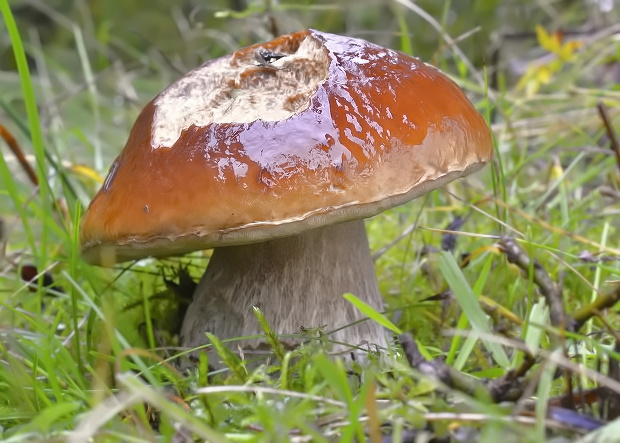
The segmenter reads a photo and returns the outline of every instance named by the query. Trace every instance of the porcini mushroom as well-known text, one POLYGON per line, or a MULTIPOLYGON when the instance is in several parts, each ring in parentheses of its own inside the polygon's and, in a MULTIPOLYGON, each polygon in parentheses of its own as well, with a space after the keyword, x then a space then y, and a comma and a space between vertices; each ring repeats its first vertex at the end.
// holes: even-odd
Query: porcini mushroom
MULTIPOLYGON (((83 257, 90 263, 103 265, 150 256, 161 257, 202 249, 215 248, 183 322, 181 337, 184 346, 193 347, 204 343, 206 330, 223 339, 261 333, 252 306, 259 307, 279 334, 294 334, 305 328, 337 329, 363 318, 341 295, 350 291, 378 310, 382 306, 363 220, 478 170, 492 158, 492 143, 489 128, 460 88, 437 69, 415 58, 357 39, 307 29, 238 51, 200 66, 172 84, 144 108, 132 129, 128 141, 84 217, 80 236, 83 257)), ((379 325, 367 320, 337 331, 329 338, 350 345, 385 344, 385 333, 379 325)), ((264 339, 240 342, 244 349, 260 347, 264 339)), ((284 344, 297 345, 291 338, 284 344)))

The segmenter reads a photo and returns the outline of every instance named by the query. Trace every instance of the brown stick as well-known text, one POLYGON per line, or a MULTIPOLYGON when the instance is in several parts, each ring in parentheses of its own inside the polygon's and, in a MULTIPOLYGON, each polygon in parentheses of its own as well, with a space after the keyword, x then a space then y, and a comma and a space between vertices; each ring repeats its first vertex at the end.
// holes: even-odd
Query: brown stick
POLYGON ((5 141, 13 153, 17 158, 19 162, 33 184, 38 188, 38 179, 36 174, 28 162, 15 138, 12 135, 4 126, 0 124, 0 135, 5 141))
POLYGON ((616 157, 616 161, 619 169, 620 169, 620 143, 619 143, 609 117, 607 109, 603 103, 597 103, 597 108, 605 127, 608 136, 610 140, 610 146, 616 157))
POLYGON ((506 256, 509 262, 516 265, 526 274, 532 271, 533 280, 544 297, 549 307, 551 324, 556 328, 563 329, 574 330, 574 325, 570 322, 563 305, 562 292, 562 288, 557 283, 553 281, 549 275, 539 262, 535 260, 532 262, 529 256, 522 250, 514 239, 509 237, 503 237, 499 243, 499 247, 506 256))
POLYGON ((404 353, 411 367, 423 374, 431 378, 438 380, 447 386, 468 394, 473 395, 476 389, 484 386, 479 382, 454 369, 448 365, 438 360, 426 360, 419 350, 418 346, 412 335, 408 333, 400 334, 398 338, 404 353))
POLYGON ((608 292, 598 296, 593 302, 577 310, 572 316, 574 321, 576 330, 577 330, 591 318, 601 311, 602 311, 613 306, 620 301, 620 285, 617 285, 615 288, 608 292))
POLYGON ((439 360, 426 360, 421 353, 412 335, 408 333, 403 333, 398 338, 404 353, 411 367, 423 374, 440 382, 449 387, 470 395, 479 392, 487 392, 494 402, 513 401, 519 398, 522 394, 524 385, 527 381, 524 377, 527 372, 534 364, 535 358, 527 353, 523 363, 519 368, 510 371, 500 378, 491 380, 478 380, 464 374, 439 360))
POLYGON ((601 116, 601 121, 602 119, 605 126, 605 131, 607 131, 607 135, 609 138, 609 144, 611 149, 616 155, 616 162, 618 165, 618 169, 620 169, 620 143, 618 143, 618 137, 616 137, 616 132, 611 124, 611 120, 607 111, 607 107, 603 103, 599 102, 596 105, 598 112, 601 116))

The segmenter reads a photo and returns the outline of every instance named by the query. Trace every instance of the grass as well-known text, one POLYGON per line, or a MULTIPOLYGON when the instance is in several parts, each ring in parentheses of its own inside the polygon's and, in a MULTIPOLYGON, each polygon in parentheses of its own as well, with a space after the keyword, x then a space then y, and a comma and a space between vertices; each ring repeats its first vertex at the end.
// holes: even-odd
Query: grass
MULTIPOLYGON (((229 52, 231 44, 250 44, 271 31, 264 17, 268 3, 257 3, 245 12, 225 13, 227 4, 197 7, 190 15, 177 10, 161 17, 136 14, 134 26, 167 30, 171 21, 186 31, 169 53, 144 43, 143 34, 127 36, 111 28, 121 17, 76 16, 67 11, 48 14, 61 29, 49 44, 16 26, 7 0, 0 0, 8 48, 15 53, 15 72, 1 72, 0 121, 17 139, 35 166, 40 188, 28 182, 0 142, 0 203, 0 436, 3 440, 134 441, 167 441, 183 437, 215 441, 379 441, 409 441, 425 432, 453 441, 541 441, 561 434, 573 439, 589 432, 590 439, 613 428, 613 422, 597 432, 548 418, 556 396, 566 394, 569 381, 575 390, 605 385, 613 397, 620 393, 613 369, 619 360, 615 333, 619 320, 613 308, 597 314, 577 333, 564 332, 552 323, 553 314, 535 271, 543 269, 553 284, 561 285, 562 303, 568 314, 576 316, 601 294, 613 292, 620 279, 620 169, 609 147, 610 133, 603 126, 595 105, 604 103, 613 125, 620 126, 620 88, 605 70, 620 63, 620 43, 610 29, 616 10, 592 33, 576 34, 581 46, 567 47, 570 35, 556 42, 533 38, 505 42, 498 55, 501 63, 512 61, 532 67, 518 75, 504 66, 498 73, 482 66, 471 29, 482 24, 481 35, 502 26, 501 14, 511 14, 508 7, 465 21, 455 1, 423 4, 435 22, 429 26, 405 0, 383 8, 370 1, 361 10, 310 2, 299 5, 272 5, 282 26, 296 19, 308 26, 359 35, 407 52, 420 51, 453 76, 492 124, 496 141, 495 164, 475 176, 367 221, 381 291, 388 303, 385 314, 377 313, 351 294, 346 297, 364 313, 395 332, 411 333, 422 359, 414 369, 399 345, 371 357, 368 366, 348 368, 320 351, 328 338, 294 351, 285 351, 260 310, 255 312, 276 354, 273 364, 255 368, 245 364, 234 351, 234 342, 207 337, 229 369, 210 373, 206 353, 187 372, 175 366, 183 352, 176 347, 180 305, 173 300, 185 290, 183 271, 196 279, 208 260, 208 253, 158 261, 146 260, 109 270, 91 267, 80 261, 77 238, 80 216, 120 148, 140 108, 177 76, 204 60, 229 52), (483 388, 485 378, 497 379, 523 367, 533 354, 536 359, 524 375, 528 381, 520 398, 496 405, 483 388), (502 246, 501 235, 511 235, 530 262, 526 268, 510 263, 502 246), (453 250, 438 252, 456 216, 465 218, 453 250), (424 371, 425 364, 455 372, 452 386, 424 371), (41 276, 29 284, 20 279, 24 265, 35 265, 41 276), (44 284, 43 271, 54 279, 53 289, 44 284)), ((555 10, 551 1, 543 11, 532 5, 527 19, 559 23, 566 31, 588 19, 578 8, 555 10)), ((586 416, 600 417, 604 411, 595 404, 575 408, 586 416)))

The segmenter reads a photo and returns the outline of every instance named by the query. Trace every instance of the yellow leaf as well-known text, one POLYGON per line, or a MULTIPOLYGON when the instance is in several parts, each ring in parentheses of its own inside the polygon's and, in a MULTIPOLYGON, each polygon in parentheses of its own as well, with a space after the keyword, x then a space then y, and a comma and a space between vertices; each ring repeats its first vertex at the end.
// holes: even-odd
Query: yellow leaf
POLYGON ((540 46, 552 53, 558 55, 560 59, 567 61, 572 60, 575 51, 583 45, 583 42, 576 40, 563 43, 563 35, 560 31, 549 34, 542 26, 538 25, 536 28, 537 39, 540 46))
POLYGON ((550 83, 552 76, 551 70, 550 70, 548 66, 540 66, 538 70, 537 81, 541 84, 546 84, 550 83))
POLYGON ((104 178, 91 168, 87 166, 81 165, 73 165, 70 169, 71 171, 80 176, 91 180, 101 184, 104 182, 104 178))
POLYGON ((574 54, 576 50, 583 46, 583 41, 571 41, 562 45, 558 53, 557 53, 560 58, 567 61, 574 59, 574 54))
POLYGON ((537 24, 536 29, 537 39, 540 46, 545 49, 551 52, 556 53, 560 50, 561 44, 561 39, 558 33, 549 34, 542 26, 538 25, 537 24))
POLYGON ((550 82, 551 78, 551 73, 546 66, 539 66, 531 64, 526 71, 517 84, 518 89, 526 91, 526 96, 530 97, 536 94, 542 85, 550 82))
POLYGON ((557 158, 555 158, 553 164, 549 171, 549 176, 551 180, 558 180, 563 176, 564 172, 564 170, 561 164, 557 158))

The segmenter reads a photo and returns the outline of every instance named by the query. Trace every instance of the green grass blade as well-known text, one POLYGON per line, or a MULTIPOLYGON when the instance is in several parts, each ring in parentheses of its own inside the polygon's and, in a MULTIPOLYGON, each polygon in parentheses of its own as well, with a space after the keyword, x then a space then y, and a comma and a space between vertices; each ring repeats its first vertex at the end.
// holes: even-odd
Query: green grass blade
POLYGON ((357 308, 361 312, 369 318, 397 334, 401 334, 403 332, 401 330, 383 315, 351 293, 343 294, 343 297, 357 308))
POLYGON ((219 340, 215 335, 206 332, 206 337, 213 345, 218 355, 222 361, 236 376, 240 382, 245 383, 248 378, 247 370, 244 365, 243 361, 219 340))
POLYGON ((546 441, 546 427, 548 403, 553 387, 553 382, 557 368, 557 364, 553 361, 553 357, 562 357, 563 349, 557 349, 550 355, 551 359, 545 362, 544 368, 542 371, 537 388, 536 403, 536 432, 538 436, 537 441, 546 441))
POLYGON ((31 250, 36 250, 36 245, 29 219, 24 203, 20 195, 17 182, 14 179, 13 173, 10 170, 4 156, 0 154, 0 182, 3 183, 4 190, 2 191, 8 194, 20 216, 21 223, 23 227, 27 237, 31 250))
MULTIPOLYGON (((81 335, 78 323, 79 316, 78 299, 78 293, 73 285, 70 292, 71 298, 71 306, 72 312, 71 314, 74 337, 74 348, 76 355, 76 361, 81 373, 85 373, 83 363, 81 352, 81 335)), ((74 278, 78 276, 79 257, 79 253, 77 245, 79 244, 79 228, 81 216, 81 209, 80 205, 77 205, 73 221, 73 227, 70 257, 70 273, 74 278)))
POLYGON ((277 332, 273 329, 265 317, 261 310, 257 307, 253 307, 253 311, 265 335, 265 337, 278 361, 282 363, 285 353, 284 347, 278 338, 277 332))
MULTIPOLYGON (((439 267, 442 274, 448 283, 461 307, 471 323, 474 330, 481 333, 485 336, 489 337, 493 335, 485 314, 481 307, 474 293, 462 273, 452 254, 444 251, 440 254, 439 267)), ((507 354, 501 345, 484 337, 480 338, 485 346, 491 353, 496 362, 504 368, 508 368, 510 364, 507 354)))

